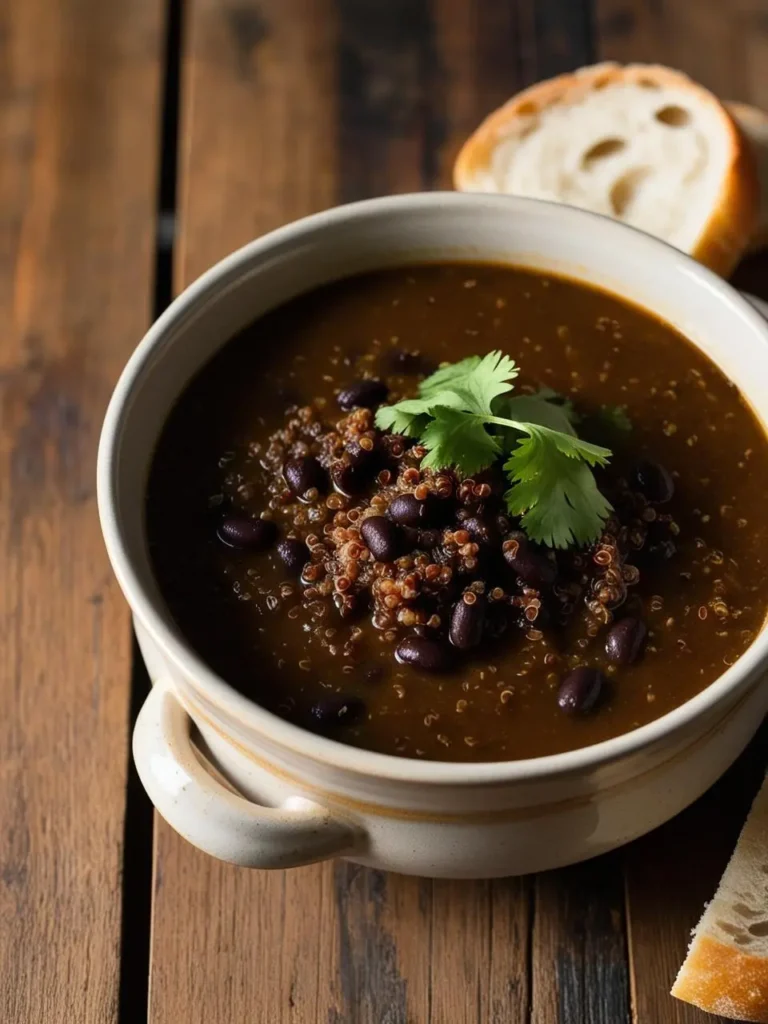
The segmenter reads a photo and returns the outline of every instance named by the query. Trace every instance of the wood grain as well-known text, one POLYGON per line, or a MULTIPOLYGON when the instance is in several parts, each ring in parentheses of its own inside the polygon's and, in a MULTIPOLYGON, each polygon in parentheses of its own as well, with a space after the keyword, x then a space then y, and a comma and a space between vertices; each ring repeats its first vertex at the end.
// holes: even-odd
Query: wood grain
POLYGON ((553 1022, 588 1024, 630 1024, 629 978, 624 913, 624 892, 620 852, 588 862, 538 876, 537 880, 532 952, 532 1024, 549 1024, 553 1022))
MULTIPOLYGON (((710 793, 676 820, 625 850, 625 872, 634 1013, 638 1024, 704 1024, 718 1019, 669 998, 668 991, 685 954, 689 937, 705 903, 712 896, 765 767, 765 735, 764 731, 741 760, 710 793)), ((768 4, 745 2, 724 5, 717 0, 700 0, 694 5, 681 0, 653 3, 642 0, 597 0, 596 22, 598 57, 623 61, 655 61, 679 67, 723 97, 768 105, 768 78, 763 71, 768 50, 768 4)), ((765 257, 751 259, 737 271, 735 283, 765 297, 768 293, 765 257)))
MULTIPOLYGON (((531 1024, 572 1024, 630 1024, 630 1006, 623 877, 621 855, 611 855, 590 863, 542 875, 534 881, 533 914, 531 924, 531 1024)), ((526 78, 533 81, 556 75, 595 60, 591 3, 563 0, 540 3, 531 0, 520 5, 518 54, 526 56, 526 78)))
POLYGON ((127 609, 109 568, 97 522, 94 488, 95 449, 106 401, 124 361, 148 325, 151 307, 161 12, 152 0, 105 4, 98 0, 7 0, 0 8, 0 545, 3 566, 0 607, 0 1020, 9 1024, 65 1021, 104 1024, 117 1020, 123 823, 126 783, 131 641, 127 609))
MULTIPOLYGON (((589 1014, 582 1019, 623 1024, 629 1005, 620 862, 602 861, 600 870, 551 875, 537 885, 531 880, 461 883, 408 879, 341 864, 259 876, 212 863, 182 843, 162 822, 158 822, 151 989, 151 1022, 239 1020, 389 1022, 499 1022, 535 1020, 573 1020, 574 1007, 589 1014), (585 916, 594 931, 586 937, 581 921, 585 916)), ((253 234, 334 201, 450 184, 450 171, 457 148, 483 115, 529 81, 589 59, 588 4, 449 0, 332 0, 280 3, 195 0, 190 6, 183 60, 181 231, 176 269, 179 286, 253 234)))
MULTIPOLYGON (((304 214, 332 205, 336 198, 336 19, 331 0, 194 0, 186 6, 182 60, 179 189, 179 232, 174 271, 179 289, 222 256, 261 233, 304 214)), ((154 1024, 237 1024, 325 1021, 343 1006, 343 992, 330 989, 329 959, 334 954, 339 925, 334 894, 334 866, 329 864, 287 872, 247 872, 214 861, 185 844, 162 820, 156 818, 149 1020, 154 1024)))
POLYGON ((336 198, 336 21, 332 0, 192 0, 187 5, 182 70, 179 227, 175 279, 179 290, 224 255, 260 234, 300 216, 334 205, 336 198))
POLYGON ((596 0, 597 55, 602 59, 661 63, 680 68, 725 99, 737 99, 768 106, 768 78, 764 71, 768 47, 768 8, 762 0, 739 0, 726 4, 718 0, 663 0, 596 0))
MULTIPOLYGON (((485 111, 519 85, 516 68, 501 59, 514 31, 506 4, 492 3, 479 16, 473 3, 296 2, 239 3, 196 0, 189 9, 183 58, 180 241, 176 268, 179 287, 228 250, 276 224, 340 200, 447 183, 447 150, 485 111)), ((201 856, 158 821, 156 846, 150 1015, 151 1022, 242 1021, 439 1022, 524 1020, 528 1004, 528 884, 519 882, 457 884, 392 876, 341 863, 281 873, 246 873, 201 856)))
POLYGON ((660 829, 629 847, 626 852, 626 877, 633 984, 633 1000, 638 1022, 661 1020, 673 1024, 711 1024, 721 1020, 670 998, 668 992, 685 955, 691 932, 701 913, 705 902, 711 899, 764 774, 767 731, 763 729, 753 744, 726 776, 695 805, 660 829))
MULTIPOLYGON (((472 3, 466 0, 190 0, 182 65, 181 228, 175 279, 180 287, 227 251, 274 225, 343 199, 448 185, 456 149, 484 114, 526 83, 605 56, 681 62, 687 42, 654 44, 665 27, 711 48, 721 25, 715 0, 702 2, 699 17, 680 0, 663 4, 598 0, 595 37, 591 3, 563 0, 472 3)), ((203 858, 158 821, 156 845, 150 1018, 152 1022, 381 1022, 505 1022, 624 1024, 630 1020, 630 984, 624 898, 623 853, 535 879, 485 883, 434 882, 394 876, 340 863, 281 873, 247 873, 203 858)), ((693 809, 699 831, 695 840, 673 833, 688 857, 676 860, 667 834, 647 839, 626 854, 633 968, 634 1020, 641 1024, 700 1020, 668 999, 669 976, 706 887, 712 884, 731 837, 727 823, 709 865, 699 869, 696 854, 709 810, 693 809), (669 884, 679 892, 674 905, 663 898, 669 884)), ((762 23, 752 4, 735 7, 725 35, 729 42, 707 68, 712 85, 727 84, 733 97, 758 97, 762 23), (748 42, 743 26, 758 26, 748 42)), ((732 832, 740 810, 725 811, 732 832)))

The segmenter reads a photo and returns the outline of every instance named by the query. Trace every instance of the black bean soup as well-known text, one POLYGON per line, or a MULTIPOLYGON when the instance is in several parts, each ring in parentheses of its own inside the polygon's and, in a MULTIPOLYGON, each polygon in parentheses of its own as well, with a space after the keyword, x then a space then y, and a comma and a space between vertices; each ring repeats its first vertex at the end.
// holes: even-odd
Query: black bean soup
POLYGON ((766 436, 736 389, 710 361, 669 326, 641 309, 573 281, 514 267, 436 263, 366 274, 314 291, 268 314, 236 337, 196 376, 171 413, 158 444, 148 484, 147 527, 154 569, 173 617, 193 648, 219 675, 264 707, 313 731, 375 751, 426 759, 474 762, 526 758, 578 748, 629 731, 675 708, 712 682, 741 655, 761 628, 768 600, 768 526, 762 507, 768 488, 766 436), (613 451, 609 466, 595 471, 598 486, 613 507, 594 542, 557 551, 532 541, 504 504, 504 476, 499 464, 472 475, 423 467, 424 444, 375 426, 376 408, 416 394, 421 380, 440 365, 499 349, 520 366, 514 394, 553 393, 578 414, 578 435, 613 451))

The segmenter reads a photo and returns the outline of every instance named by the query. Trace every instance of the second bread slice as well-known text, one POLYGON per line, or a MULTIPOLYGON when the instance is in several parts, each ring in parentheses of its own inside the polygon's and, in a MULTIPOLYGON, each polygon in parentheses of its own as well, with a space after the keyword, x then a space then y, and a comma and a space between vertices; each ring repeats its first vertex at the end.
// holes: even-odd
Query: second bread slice
POLYGON ((695 931, 688 954, 672 989, 672 994, 709 1012, 743 1021, 768 1022, 768 782, 764 782, 752 808, 714 898, 705 911, 695 931))
POLYGON ((651 233, 690 254, 724 276, 730 273, 748 246, 757 220, 759 195, 753 156, 733 118, 713 95, 681 73, 656 65, 620 65, 605 63, 534 85, 491 114, 462 148, 454 168, 454 183, 459 190, 516 194, 562 202, 608 215, 651 233))

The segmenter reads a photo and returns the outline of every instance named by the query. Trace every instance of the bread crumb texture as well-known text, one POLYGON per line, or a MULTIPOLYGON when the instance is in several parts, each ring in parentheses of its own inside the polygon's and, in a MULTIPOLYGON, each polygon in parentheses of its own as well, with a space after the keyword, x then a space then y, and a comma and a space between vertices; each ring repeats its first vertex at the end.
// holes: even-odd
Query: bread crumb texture
POLYGON ((714 95, 678 71, 658 66, 603 63, 533 85, 491 114, 468 140, 457 158, 453 179, 458 190, 509 194, 560 202, 617 219, 663 239, 724 275, 730 272, 751 241, 758 221, 759 189, 754 154, 732 116, 714 95))
POLYGON ((758 220, 750 242, 750 252, 758 251, 768 245, 768 113, 756 107, 737 102, 727 102, 725 105, 729 113, 733 117, 747 141, 755 159, 759 183, 760 200, 758 220))
POLYGON ((739 1020, 768 1023, 768 783, 764 782, 752 808, 714 898, 707 906, 698 924, 687 956, 672 990, 672 995, 695 1005, 708 1012, 739 1020))

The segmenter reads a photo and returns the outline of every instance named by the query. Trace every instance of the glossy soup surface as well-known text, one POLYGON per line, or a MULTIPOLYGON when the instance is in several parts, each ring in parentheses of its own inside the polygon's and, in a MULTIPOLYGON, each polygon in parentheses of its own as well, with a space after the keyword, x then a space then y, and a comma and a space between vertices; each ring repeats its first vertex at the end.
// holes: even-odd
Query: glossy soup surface
MULTIPOLYGON (((184 636, 216 672, 256 702, 285 717, 354 745, 411 757, 460 761, 517 759, 569 750, 624 733, 671 710, 711 683, 745 650, 761 627, 768 601, 767 528, 763 506, 768 487, 766 436, 737 391, 711 362, 671 328, 638 308, 568 280, 499 265, 419 265, 358 276, 299 298, 261 319, 236 337, 198 374, 172 411, 159 442, 148 485, 147 520, 151 555, 162 592, 184 636), (395 661, 392 650, 410 629, 395 617, 389 628, 373 628, 370 610, 342 619, 330 594, 315 593, 286 567, 274 544, 262 552, 229 546, 219 538, 223 517, 271 515, 280 538, 316 536, 338 515, 367 502, 379 485, 373 481, 363 496, 338 501, 329 486, 310 504, 288 496, 275 460, 289 454, 293 438, 329 429, 344 416, 336 403, 339 388, 371 375, 389 385, 391 400, 414 393, 421 375, 440 363, 494 350, 503 349, 519 363, 518 392, 545 386, 572 400, 582 417, 581 435, 614 449, 610 472, 615 482, 646 457, 665 466, 674 481, 674 494, 663 510, 665 537, 629 556, 627 599, 610 613, 614 622, 631 613, 649 630, 643 655, 629 666, 615 666, 605 656, 605 630, 586 630, 581 595, 568 622, 515 620, 501 636, 489 635, 468 655, 452 651, 447 670, 433 674, 395 661), (579 715, 564 714, 556 699, 563 679, 579 664, 600 668, 607 681, 594 707, 579 715), (622 432, 599 413, 603 406, 624 406, 633 429, 622 432), (352 713, 329 719, 318 707, 348 708, 352 713)), ((528 600, 513 573, 491 580, 508 599, 528 600)), ((571 553, 554 557, 561 579, 577 579, 581 562, 571 553)), ((499 508, 480 499, 470 510, 494 517, 499 508)), ((460 585, 483 577, 482 565, 460 585)), ((420 558, 442 564, 440 551, 420 558)), ((582 560, 594 572, 591 549, 582 560)), ((358 415, 353 429, 371 425, 358 415)))

